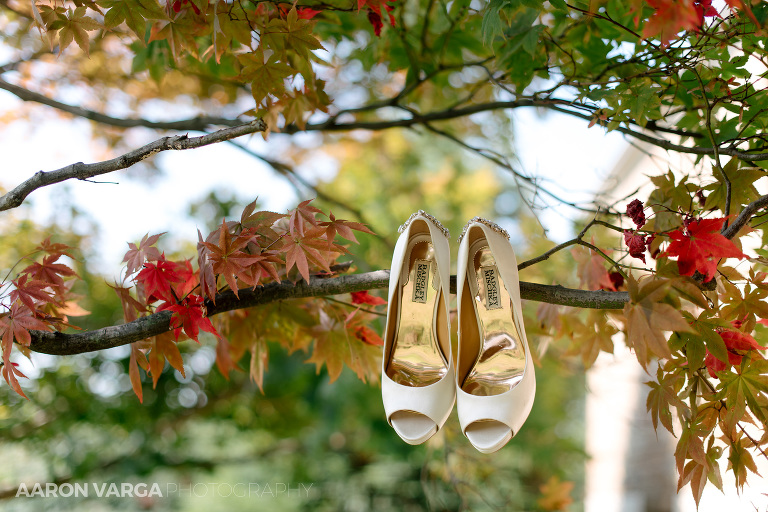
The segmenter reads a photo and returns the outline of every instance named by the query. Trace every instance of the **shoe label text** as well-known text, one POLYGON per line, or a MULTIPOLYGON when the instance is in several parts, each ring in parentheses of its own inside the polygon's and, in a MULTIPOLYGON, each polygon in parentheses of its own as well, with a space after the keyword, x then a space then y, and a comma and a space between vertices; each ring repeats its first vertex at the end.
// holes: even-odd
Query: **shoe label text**
POLYGON ((499 288, 497 270, 495 266, 490 267, 481 267, 485 291, 486 302, 485 305, 487 310, 497 309, 501 309, 502 307, 499 294, 499 288))
POLYGON ((429 280, 429 274, 430 262, 423 260, 416 260, 415 265, 415 277, 414 282, 412 302, 425 303, 427 302, 427 288, 429 280))

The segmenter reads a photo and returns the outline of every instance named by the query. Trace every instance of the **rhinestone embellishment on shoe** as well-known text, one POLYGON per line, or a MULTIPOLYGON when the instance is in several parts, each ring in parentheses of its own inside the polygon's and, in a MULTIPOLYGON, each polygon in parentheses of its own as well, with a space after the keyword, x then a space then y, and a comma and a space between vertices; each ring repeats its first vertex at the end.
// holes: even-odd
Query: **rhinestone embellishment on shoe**
POLYGON ((472 223, 479 223, 483 224, 487 226, 495 232, 503 236, 507 239, 511 238, 510 237, 509 233, 499 225, 493 222, 483 218, 476 216, 469 221, 464 227, 458 239, 459 244, 464 236, 472 223))
POLYGON ((429 220, 443 233, 446 238, 450 238, 450 234, 448 229, 443 226, 435 217, 429 214, 422 210, 419 210, 411 215, 405 222, 405 223, 398 228, 398 232, 401 233, 405 231, 405 230, 416 217, 420 216, 424 217, 429 220))

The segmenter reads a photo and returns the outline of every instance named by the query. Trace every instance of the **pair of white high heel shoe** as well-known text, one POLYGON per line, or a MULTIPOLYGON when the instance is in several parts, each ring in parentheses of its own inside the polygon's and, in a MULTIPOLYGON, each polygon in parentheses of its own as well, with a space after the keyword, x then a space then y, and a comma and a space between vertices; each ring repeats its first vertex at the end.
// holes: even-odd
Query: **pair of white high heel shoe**
POLYGON ((387 420, 402 439, 412 445, 423 443, 437 432, 446 421, 456 400, 461 430, 476 449, 484 453, 492 453, 504 446, 518 431, 530 413, 535 395, 534 368, 523 324, 516 257, 504 230, 492 222, 476 217, 466 225, 460 239, 457 279, 458 335, 458 356, 455 362, 451 350, 449 304, 450 254, 447 230, 433 217, 422 211, 413 214, 400 229, 401 234, 395 246, 389 284, 389 299, 382 372, 382 394, 387 420))

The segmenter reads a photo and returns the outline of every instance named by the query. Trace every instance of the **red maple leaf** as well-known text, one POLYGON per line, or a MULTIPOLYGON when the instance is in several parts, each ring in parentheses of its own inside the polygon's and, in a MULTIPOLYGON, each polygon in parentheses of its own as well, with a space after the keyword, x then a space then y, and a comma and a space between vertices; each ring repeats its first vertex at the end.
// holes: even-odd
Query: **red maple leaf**
POLYGON ((662 46, 666 46, 680 31, 696 29, 700 27, 700 19, 694 4, 691 0, 646 0, 647 4, 654 9, 654 13, 645 25, 642 34, 643 38, 649 38, 658 36, 661 41, 662 46))
POLYGON ((51 243, 49 236, 38 246, 35 249, 35 251, 42 251, 50 255, 65 255, 69 257, 75 259, 68 251, 71 247, 65 244, 59 243, 51 243))
POLYGON ((150 236, 147 234, 143 237, 138 246, 133 243, 128 243, 129 249, 123 258, 123 262, 127 262, 127 266, 126 275, 129 276, 141 269, 145 261, 155 261, 159 259, 161 255, 159 250, 154 245, 164 233, 160 233, 150 236))
POLYGON ((30 275, 33 279, 57 288, 62 288, 64 285, 63 277, 69 277, 77 275, 71 268, 64 264, 55 262, 61 257, 61 253, 56 253, 45 257, 42 263, 36 262, 25 268, 21 273, 30 275))
POLYGON ((391 26, 395 27, 395 19, 391 12, 394 8, 394 6, 389 4, 394 2, 394 0, 358 0, 358 12, 364 7, 368 7, 368 18, 374 29, 375 36, 380 36, 383 25, 382 19, 383 15, 382 10, 388 15, 391 26))
POLYGON ((750 351, 755 350, 765 350, 767 347, 760 346, 752 336, 739 330, 725 330, 718 333, 725 343, 728 353, 728 361, 722 361, 708 351, 706 353, 705 364, 711 377, 717 378, 716 373, 724 370, 732 365, 736 366, 740 364, 744 355, 750 351))
POLYGON ((199 342, 198 337, 199 331, 202 330, 213 334, 220 338, 221 337, 212 324, 210 320, 206 315, 203 297, 199 295, 189 295, 176 304, 163 304, 157 311, 169 310, 174 313, 171 319, 171 328, 173 328, 175 336, 177 340, 182 329, 187 336, 194 340, 199 342))
POLYGON ((646 218, 644 212, 643 204, 640 200, 636 199, 627 205, 626 213, 636 225, 639 228, 643 226, 646 222, 646 218))
POLYGON ((381 337, 374 331, 370 328, 366 326, 361 325, 354 328, 354 334, 356 338, 367 344, 377 346, 383 346, 384 343, 381 337))
POLYGON ((21 303, 15 302, 11 307, 11 311, 0 318, 0 331, 4 346, 14 340, 21 345, 26 346, 30 346, 31 340, 30 329, 43 330, 50 330, 48 326, 43 321, 36 317, 32 309, 21 303))
POLYGON ((369 294, 367 290, 362 291, 350 293, 353 304, 361 304, 378 305, 382 305, 387 303, 387 301, 379 297, 374 296, 369 294))
MULTIPOLYGON (((224 220, 218 231, 219 238, 218 245, 208 241, 198 243, 199 260, 204 265, 200 267, 205 272, 209 272, 208 267, 209 263, 214 275, 222 275, 232 291, 239 297, 237 279, 255 287, 254 273, 250 268, 255 264, 267 259, 267 256, 248 254, 242 250, 257 236, 252 228, 245 230, 236 236, 232 235, 224 220), (204 256, 201 250, 201 244, 207 251, 204 256)), ((211 285, 204 281, 206 296, 211 297, 210 290, 211 285)), ((260 278, 260 271, 255 277, 260 278)), ((209 279, 205 274, 204 279, 209 279)), ((273 275, 277 275, 275 270, 273 275)))
POLYGON ((308 7, 300 7, 297 12, 299 19, 311 19, 322 11, 313 9, 308 7))
POLYGON ((144 269, 133 279, 143 286, 144 292, 147 298, 147 304, 151 303, 157 300, 164 300, 168 302, 174 302, 176 298, 173 293, 173 285, 184 282, 184 278, 180 273, 183 269, 180 264, 165 259, 165 255, 163 253, 156 263, 145 263, 144 269))
POLYGON ((719 232, 726 219, 721 217, 714 219, 706 219, 690 222, 684 230, 676 230, 669 234, 672 241, 664 254, 668 256, 677 256, 678 269, 681 275, 692 276, 696 270, 707 277, 704 281, 711 281, 715 274, 718 262, 721 258, 745 258, 746 256, 733 242, 725 237, 719 232))
POLYGON ((329 214, 329 221, 324 221, 319 223, 319 226, 326 228, 326 237, 329 242, 329 244, 333 242, 337 234, 349 241, 356 243, 358 242, 352 230, 355 230, 370 234, 376 234, 363 224, 358 222, 348 221, 340 219, 336 219, 331 211, 329 214))
POLYGON ((307 225, 312 226, 317 226, 318 222, 315 215, 317 213, 322 213, 321 210, 308 204, 314 199, 310 199, 302 202, 293 210, 290 212, 289 221, 289 230, 292 235, 297 230, 300 236, 304 236, 305 229, 307 225))
POLYGON ((640 259, 644 263, 646 262, 645 258, 646 244, 645 236, 634 231, 628 230, 624 230, 624 239, 625 243, 629 249, 630 256, 640 259))
POLYGON ((307 231, 303 237, 293 233, 285 235, 283 250, 285 251, 286 265, 286 271, 290 271, 295 265, 301 275, 309 284, 309 263, 313 263, 329 273, 331 272, 329 265, 332 258, 328 253, 328 242, 324 238, 320 238, 324 233, 323 228, 314 228, 307 231))
POLYGON ((198 274, 193 269, 190 260, 184 260, 183 264, 178 264, 177 268, 177 272, 182 279, 182 281, 174 286, 174 291, 177 298, 185 297, 197 287, 198 283, 198 274))
POLYGON ((624 285, 624 277, 619 271, 615 271, 608 274, 611 282, 613 285, 612 291, 618 291, 620 287, 624 285))
POLYGON ((15 288, 10 294, 11 301, 19 301, 32 311, 36 310, 39 305, 54 302, 54 297, 45 289, 49 289, 49 284, 45 282, 32 279, 29 279, 29 274, 23 274, 17 279, 12 281, 15 288))

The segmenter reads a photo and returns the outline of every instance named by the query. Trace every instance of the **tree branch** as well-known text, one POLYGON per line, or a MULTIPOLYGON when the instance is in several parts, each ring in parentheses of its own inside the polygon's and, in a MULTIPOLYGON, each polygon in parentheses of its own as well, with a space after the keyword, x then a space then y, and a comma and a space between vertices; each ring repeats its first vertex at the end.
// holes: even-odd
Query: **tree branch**
MULTIPOLYGON (((367 290, 388 288, 389 270, 379 270, 373 272, 329 278, 312 276, 309 284, 302 281, 295 285, 287 281, 269 284, 252 289, 239 290, 239 299, 230 291, 217 295, 216 304, 206 300, 208 316, 228 311, 267 304, 281 300, 325 296, 367 290)), ((71 334, 43 331, 31 331, 32 341, 29 347, 32 351, 54 355, 68 355, 101 350, 124 345, 170 331, 171 311, 162 311, 125 324, 84 332, 71 334)), ((590 291, 570 289, 564 287, 520 282, 521 297, 525 299, 583 308, 604 309, 621 309, 629 299, 628 292, 590 291)), ((455 294, 455 278, 450 290, 455 294)))
POLYGON ((71 179, 83 180, 96 176, 127 168, 162 151, 192 149, 228 140, 245 135, 266 130, 266 123, 259 119, 246 124, 220 130, 203 136, 190 138, 187 134, 174 136, 164 137, 114 159, 90 164, 80 162, 49 172, 39 171, 31 178, 22 183, 9 192, 0 197, 0 212, 20 206, 28 195, 40 188, 71 179))
POLYGON ((751 219, 753 214, 759 210, 768 206, 768 195, 764 195, 746 206, 736 218, 722 233, 726 238, 731 239, 737 234, 739 230, 747 224, 751 219))
MULTIPOLYGON (((289 135, 304 131, 333 132, 349 131, 359 129, 377 131, 395 128, 406 128, 438 121, 446 121, 469 116, 477 113, 526 107, 540 107, 550 109, 588 121, 593 120, 590 115, 567 108, 574 106, 574 102, 555 98, 520 98, 510 101, 498 101, 471 105, 460 108, 452 108, 421 114, 415 114, 405 119, 366 121, 355 121, 337 124, 337 115, 321 123, 309 124, 303 129, 293 125, 286 126, 281 132, 289 135)), ((240 120, 217 117, 198 117, 174 121, 152 121, 144 119, 132 119, 116 118, 90 110, 66 104, 0 79, 0 88, 10 92, 25 101, 37 102, 68 113, 104 124, 121 128, 144 127, 154 129, 188 131, 203 131, 211 126, 236 126, 241 124, 240 120)), ((768 160, 768 152, 752 153, 732 147, 719 149, 681 145, 624 127, 616 127, 616 131, 666 150, 698 155, 715 155, 717 151, 721 155, 756 161, 768 160)), ((385 101, 380 106, 392 106, 392 101, 385 101)), ((665 128, 653 126, 658 131, 667 131, 665 128)), ((697 134, 685 134, 693 137, 697 134)))
POLYGON ((135 119, 117 118, 94 111, 63 103, 38 93, 0 79, 0 88, 13 94, 24 101, 39 103, 73 115, 94 121, 103 124, 120 128, 143 127, 160 130, 203 131, 213 126, 227 126, 234 127, 242 124, 241 120, 207 116, 203 116, 175 121, 152 121, 144 119, 135 119))

